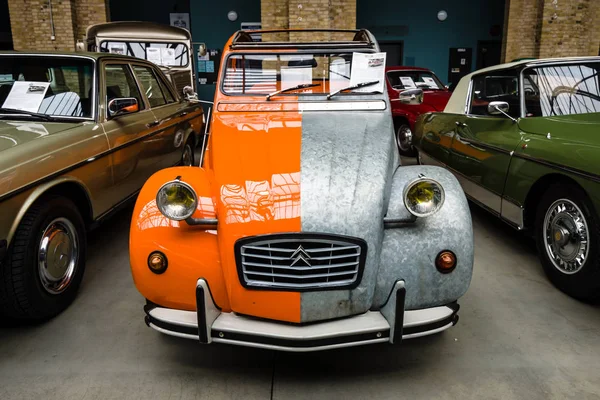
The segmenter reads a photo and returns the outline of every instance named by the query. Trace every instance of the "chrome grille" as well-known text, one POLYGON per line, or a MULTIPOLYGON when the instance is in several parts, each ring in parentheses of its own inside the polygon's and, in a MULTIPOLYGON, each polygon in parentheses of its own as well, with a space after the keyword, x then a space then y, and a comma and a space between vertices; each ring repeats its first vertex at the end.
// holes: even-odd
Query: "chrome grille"
POLYGON ((250 287, 267 289, 306 290, 321 288, 336 288, 356 286, 360 282, 367 248, 366 243, 361 239, 340 236, 320 234, 281 234, 260 236, 242 239, 236 242, 236 260, 241 282, 245 287, 250 287))

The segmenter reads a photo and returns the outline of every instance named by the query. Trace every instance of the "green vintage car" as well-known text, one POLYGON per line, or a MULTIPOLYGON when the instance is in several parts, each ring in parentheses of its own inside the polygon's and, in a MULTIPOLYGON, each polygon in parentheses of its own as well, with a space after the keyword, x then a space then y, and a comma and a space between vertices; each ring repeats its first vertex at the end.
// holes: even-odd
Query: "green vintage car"
POLYGON ((0 52, 0 317, 38 320, 51 317, 66 308, 76 295, 85 267, 86 231, 94 227, 137 194, 146 180, 158 170, 179 164, 192 165, 199 136, 203 132, 204 116, 199 103, 182 99, 162 72, 156 65, 140 59, 108 53, 40 53, 0 52))
POLYGON ((530 231, 535 238, 544 270, 552 282, 560 289, 571 296, 588 301, 600 300, 600 150, 600 57, 524 60, 483 69, 466 76, 459 83, 444 111, 423 115, 417 124, 414 142, 420 163, 444 166, 454 173, 471 200, 516 228, 530 231))

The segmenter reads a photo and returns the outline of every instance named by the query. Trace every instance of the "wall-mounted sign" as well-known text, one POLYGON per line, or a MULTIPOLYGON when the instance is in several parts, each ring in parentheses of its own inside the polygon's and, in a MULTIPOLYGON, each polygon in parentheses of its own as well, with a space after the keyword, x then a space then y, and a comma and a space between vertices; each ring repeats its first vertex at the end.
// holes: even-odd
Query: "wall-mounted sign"
POLYGON ((173 26, 186 29, 189 31, 191 30, 189 13, 170 13, 170 25, 173 26))
MULTIPOLYGON (((262 26, 261 22, 242 22, 241 25, 241 29, 244 30, 261 30, 262 26)), ((262 40, 262 35, 260 34, 251 34, 251 36, 254 42, 261 42, 262 40)))

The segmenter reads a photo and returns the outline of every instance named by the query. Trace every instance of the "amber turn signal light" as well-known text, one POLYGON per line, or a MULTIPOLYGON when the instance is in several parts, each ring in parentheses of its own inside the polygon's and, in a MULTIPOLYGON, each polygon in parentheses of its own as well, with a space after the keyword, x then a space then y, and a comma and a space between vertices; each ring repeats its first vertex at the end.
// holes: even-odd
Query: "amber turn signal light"
POLYGON ((457 262, 456 256, 453 252, 449 251, 441 251, 436 258, 435 264, 439 272, 444 273, 450 273, 455 269, 457 262))
POLYGON ((157 274, 161 274, 165 272, 168 266, 168 261, 165 255, 161 252, 155 251, 150 254, 148 258, 148 264, 149 268, 153 273, 157 274))

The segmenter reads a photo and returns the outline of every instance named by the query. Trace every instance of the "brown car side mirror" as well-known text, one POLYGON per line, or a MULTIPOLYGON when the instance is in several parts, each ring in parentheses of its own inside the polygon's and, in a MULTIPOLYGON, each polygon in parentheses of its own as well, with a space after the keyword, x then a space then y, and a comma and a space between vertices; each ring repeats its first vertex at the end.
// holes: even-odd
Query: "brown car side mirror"
POLYGON ((136 98, 116 98, 109 101, 108 106, 108 114, 110 118, 115 117, 120 115, 125 114, 133 113, 139 111, 139 106, 138 102, 136 98))

